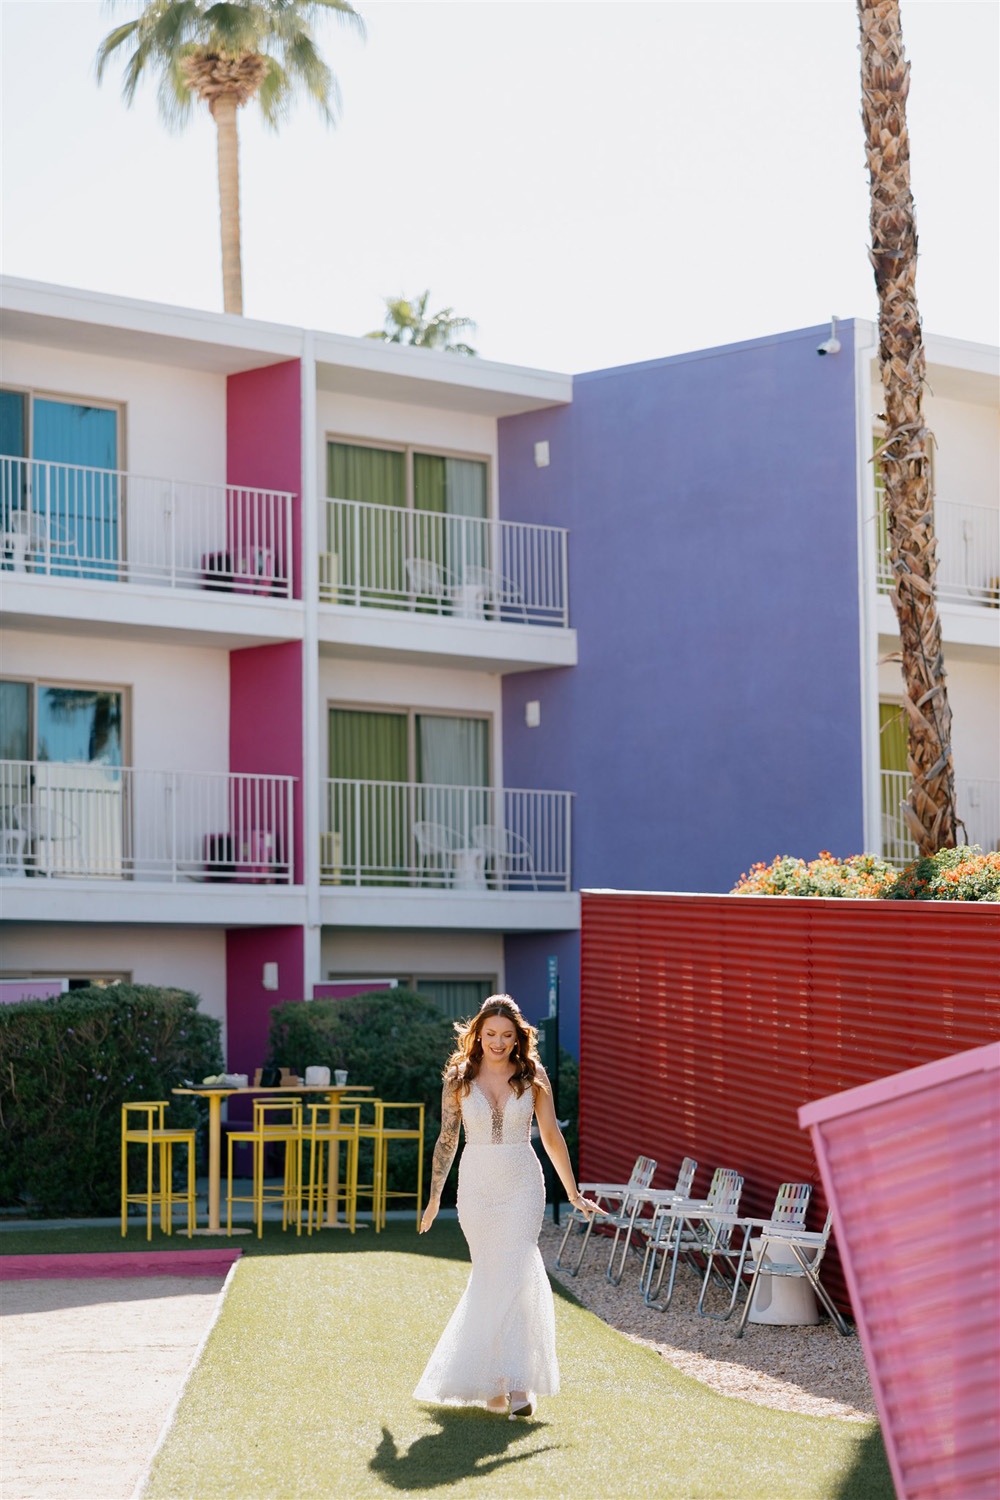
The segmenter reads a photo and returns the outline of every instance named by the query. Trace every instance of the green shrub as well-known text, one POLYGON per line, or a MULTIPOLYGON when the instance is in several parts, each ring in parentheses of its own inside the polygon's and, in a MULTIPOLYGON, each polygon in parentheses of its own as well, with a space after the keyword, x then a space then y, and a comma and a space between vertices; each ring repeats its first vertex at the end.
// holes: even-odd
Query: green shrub
MULTIPOLYGON (((388 1101, 425 1103, 424 1198, 433 1150, 440 1127, 441 1072, 455 1041, 454 1027, 430 998, 398 987, 340 999, 286 1002, 271 1009, 269 1062, 292 1068, 301 1075, 310 1064, 349 1070, 349 1084, 373 1084, 372 1095, 388 1101)), ((389 1188, 404 1190, 415 1185, 415 1149, 404 1143, 390 1149, 389 1188)), ((362 1154, 360 1180, 371 1181, 371 1161, 362 1154)), ((456 1172, 449 1178, 449 1201, 453 1201, 456 1172)))
POLYGON ((812 862, 781 855, 767 865, 761 862, 741 877, 731 894, 848 897, 866 899, 1000 901, 1000 852, 983 853, 979 846, 959 846, 913 862, 900 871, 872 855, 855 855, 841 860, 824 851, 812 862))
MULTIPOLYGON (((120 1200, 120 1111, 123 1101, 169 1099, 172 1086, 221 1070, 220 1023, 198 1011, 198 997, 184 991, 122 984, 107 988, 88 987, 48 1000, 30 1000, 0 1008, 0 1116, 6 1137, 0 1172, 0 1203, 27 1205, 32 1212, 104 1216, 118 1211, 120 1200)), ((176 1099, 170 1105, 169 1124, 189 1129, 198 1123, 199 1111, 193 1100, 176 1099)), ((136 1151, 132 1169, 138 1182, 144 1168, 136 1151)))

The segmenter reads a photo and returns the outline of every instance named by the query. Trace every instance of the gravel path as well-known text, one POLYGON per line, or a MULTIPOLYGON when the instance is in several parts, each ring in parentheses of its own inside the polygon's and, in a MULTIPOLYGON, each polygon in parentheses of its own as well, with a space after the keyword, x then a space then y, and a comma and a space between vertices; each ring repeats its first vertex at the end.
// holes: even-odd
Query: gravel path
POLYGON ((631 1251, 620 1287, 613 1286, 605 1279, 609 1242, 592 1240, 577 1278, 556 1270, 554 1263, 563 1230, 546 1221, 540 1237, 540 1250, 551 1275, 608 1324, 654 1349, 679 1370, 724 1395, 785 1411, 866 1421, 877 1415, 859 1338, 842 1336, 828 1319, 813 1327, 779 1327, 749 1323, 743 1339, 737 1341, 731 1325, 701 1317, 695 1312, 700 1284, 687 1270, 679 1271, 671 1307, 666 1314, 645 1306, 637 1287, 642 1259, 631 1251))
POLYGON ((2 1352, 3 1362, 4 1456, 1 1487, 4 1500, 128 1500, 147 1462, 217 1303, 224 1277, 170 1277, 30 1280, 3 1284, 2 1352))

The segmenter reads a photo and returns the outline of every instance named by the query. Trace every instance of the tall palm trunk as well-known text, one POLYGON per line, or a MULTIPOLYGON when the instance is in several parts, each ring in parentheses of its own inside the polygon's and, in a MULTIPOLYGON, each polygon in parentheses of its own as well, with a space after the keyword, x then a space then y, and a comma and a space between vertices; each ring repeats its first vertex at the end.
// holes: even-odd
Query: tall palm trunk
POLYGON ((857 0, 861 32, 862 111, 871 190, 871 257, 879 302, 879 354, 885 405, 885 442, 879 456, 884 480, 890 559, 895 578, 893 601, 899 626, 908 732, 908 770, 912 778, 903 814, 923 856, 957 843, 950 710, 946 688, 940 624, 933 587, 937 565, 929 442, 921 408, 925 363, 915 288, 917 240, 909 167, 909 142, 905 110, 910 71, 904 53, 898 0, 857 0))
POLYGON ((221 93, 211 100, 210 109, 217 128, 217 155, 224 304, 225 312, 243 315, 240 221, 239 153, 236 97, 230 93, 221 93))

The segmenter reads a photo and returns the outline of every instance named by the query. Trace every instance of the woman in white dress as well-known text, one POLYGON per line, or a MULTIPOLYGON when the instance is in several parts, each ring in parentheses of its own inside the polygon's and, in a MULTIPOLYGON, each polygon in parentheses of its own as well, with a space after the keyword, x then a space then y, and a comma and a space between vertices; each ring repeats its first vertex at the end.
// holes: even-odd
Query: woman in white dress
POLYGON ((459 1167, 458 1217, 471 1252, 472 1268, 466 1290, 442 1335, 414 1392, 416 1399, 439 1404, 486 1403, 487 1409, 515 1417, 533 1416, 537 1396, 557 1394, 559 1383, 552 1293, 537 1244, 545 1203, 542 1169, 529 1140, 532 1115, 537 1118, 540 1137, 573 1206, 589 1213, 602 1211, 579 1194, 565 1143, 555 1116, 550 1085, 537 1053, 537 1034, 508 995, 487 998, 475 1019, 456 1027, 459 1042, 444 1071, 441 1132, 434 1151, 429 1200, 421 1221, 421 1234, 429 1230, 439 1210, 442 1189, 456 1153, 460 1126, 464 1123, 466 1140, 459 1167))

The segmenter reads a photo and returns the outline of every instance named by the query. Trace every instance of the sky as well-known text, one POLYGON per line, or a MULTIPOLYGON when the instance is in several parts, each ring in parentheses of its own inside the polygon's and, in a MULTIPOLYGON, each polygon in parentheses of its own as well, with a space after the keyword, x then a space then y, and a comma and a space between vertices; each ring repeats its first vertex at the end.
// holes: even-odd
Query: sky
MULTIPOLYGON (((475 348, 492 360, 573 372, 644 360, 851 316, 877 316, 868 245, 868 190, 860 112, 856 0, 359 0, 367 41, 328 21, 317 38, 340 83, 343 112, 332 131, 304 101, 277 135, 266 130, 252 105, 240 113, 244 305, 247 316, 358 335, 381 325, 385 296, 431 291, 431 310, 447 306, 476 320, 475 348)), ((92 61, 103 35, 137 10, 133 0, 110 7, 87 0, 2 0, 2 268, 8 274, 203 309, 222 310, 214 125, 202 106, 185 132, 172 135, 158 119, 152 83, 125 109, 117 67, 98 89, 92 61)), ((997 342, 1000 239, 1000 136, 997 71, 1000 7, 995 0, 902 0, 904 36, 912 68, 909 116, 920 249, 918 296, 925 329, 963 339, 997 342)))

